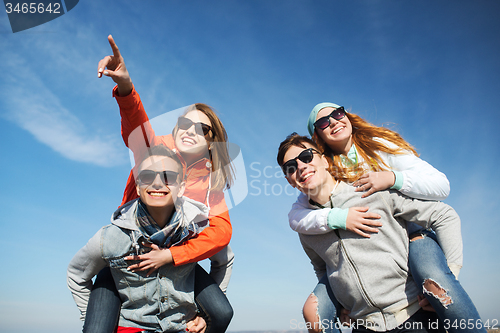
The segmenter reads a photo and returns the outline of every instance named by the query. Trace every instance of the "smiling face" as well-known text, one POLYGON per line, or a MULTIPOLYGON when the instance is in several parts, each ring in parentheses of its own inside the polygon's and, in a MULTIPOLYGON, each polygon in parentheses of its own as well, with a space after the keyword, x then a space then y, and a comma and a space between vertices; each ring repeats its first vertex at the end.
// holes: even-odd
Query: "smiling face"
POLYGON ((184 185, 179 174, 182 173, 182 168, 177 161, 170 157, 154 155, 147 158, 139 165, 138 174, 139 175, 136 186, 137 192, 141 200, 147 207, 150 212, 158 208, 173 208, 175 200, 179 197, 181 197, 184 191, 184 185), (141 171, 154 172, 160 172, 154 176, 154 180, 148 185, 149 181, 145 183, 141 181, 141 171), (177 176, 167 178, 168 185, 166 185, 163 176, 165 171, 167 175, 177 174, 177 176))
POLYGON ((188 164, 190 164, 204 157, 209 157, 209 149, 207 139, 211 134, 210 132, 206 137, 201 133, 201 125, 195 123, 202 123, 211 126, 212 126, 209 118, 202 112, 197 110, 187 112, 183 117, 188 119, 194 123, 193 125, 186 129, 182 129, 178 127, 174 138, 176 146, 182 156, 188 164), (199 129, 195 128, 199 126, 199 129))
MULTIPOLYGON (((341 120, 336 120, 330 116, 330 125, 323 130, 319 129, 315 129, 316 134, 331 148, 334 152, 339 153, 347 154, 352 145, 352 126, 350 121, 348 117, 344 116, 341 120)), ((318 112, 316 120, 323 117, 328 116, 335 109, 331 107, 327 107, 322 109, 318 112)))
POLYGON ((318 199, 318 195, 323 192, 324 189, 331 184, 334 184, 334 180, 327 170, 328 166, 328 162, 324 156, 317 153, 313 153, 313 158, 310 163, 305 163, 297 158, 302 152, 308 148, 316 148, 305 141, 304 144, 305 148, 297 146, 291 146, 285 154, 283 160, 284 163, 290 160, 295 159, 297 163, 297 170, 291 174, 287 174, 286 178, 290 185, 305 194, 311 199, 317 202, 321 202, 323 200, 318 199))

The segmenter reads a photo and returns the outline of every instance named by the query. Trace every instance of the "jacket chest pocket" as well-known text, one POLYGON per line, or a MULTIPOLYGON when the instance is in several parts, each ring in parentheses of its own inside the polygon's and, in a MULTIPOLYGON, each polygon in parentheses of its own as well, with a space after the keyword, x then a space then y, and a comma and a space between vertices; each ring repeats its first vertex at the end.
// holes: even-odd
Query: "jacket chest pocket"
POLYGON ((142 236, 139 232, 133 231, 127 231, 123 236, 130 239, 130 243, 124 239, 121 246, 112 246, 104 253, 108 253, 108 257, 107 260, 109 264, 110 268, 119 269, 125 269, 129 266, 140 262, 135 260, 129 260, 127 262, 124 258, 128 256, 140 255, 145 254, 151 251, 151 249, 144 246, 142 246, 142 236))
POLYGON ((112 271, 117 280, 116 282, 120 285, 125 285, 129 287, 141 287, 146 282, 152 279, 155 275, 147 277, 148 270, 144 271, 139 271, 133 272, 128 270, 127 268, 132 265, 137 263, 138 261, 124 259, 127 255, 119 258, 115 258, 109 259, 109 264, 112 271))
POLYGON ((109 259, 109 262, 110 268, 121 269, 126 269, 129 265, 129 263, 123 258, 125 257, 119 257, 121 258, 117 258, 109 259))
MULTIPOLYGON (((107 258, 110 268, 115 269, 125 269, 129 266, 133 264, 138 263, 138 261, 132 260, 125 260, 124 258, 128 256, 132 256, 136 255, 136 252, 134 247, 133 244, 130 247, 122 249, 122 251, 118 252, 117 255, 112 257, 107 258), (124 253, 122 254, 118 254, 119 253, 124 253)), ((138 254, 143 254, 140 250, 138 254)))
POLYGON ((151 251, 151 249, 142 245, 142 235, 135 231, 129 231, 126 236, 130 241, 128 242, 124 241, 124 246, 113 249, 115 251, 109 251, 110 254, 114 254, 114 256, 108 257, 107 260, 117 283, 130 286, 143 284, 146 280, 150 280, 147 276, 148 271, 136 271, 135 273, 126 269, 130 266, 138 263, 141 261, 133 260, 125 260, 126 256, 142 255, 151 251))

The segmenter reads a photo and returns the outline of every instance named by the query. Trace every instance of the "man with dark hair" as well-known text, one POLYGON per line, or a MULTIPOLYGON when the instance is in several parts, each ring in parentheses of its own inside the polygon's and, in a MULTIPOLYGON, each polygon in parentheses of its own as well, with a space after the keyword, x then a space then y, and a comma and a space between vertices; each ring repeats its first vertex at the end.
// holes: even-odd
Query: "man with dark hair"
MULTIPOLYGON (((351 186, 346 183, 337 181, 329 172, 328 162, 311 139, 293 134, 280 144, 277 159, 290 185, 308 196, 311 209, 331 208, 335 207, 344 208, 356 206, 370 207, 371 212, 380 218, 382 225, 369 239, 345 230, 335 230, 326 234, 316 235, 299 234, 300 240, 305 251, 311 260, 318 279, 327 276, 335 297, 342 306, 350 312, 349 316, 355 320, 353 332, 386 331, 401 332, 409 329, 415 332, 427 332, 438 327, 435 313, 423 310, 418 303, 419 289, 409 274, 408 261, 408 235, 406 221, 413 222, 435 231, 447 260, 449 266, 462 267, 462 242, 459 217, 451 207, 441 202, 425 201, 409 198, 396 191, 388 190, 377 192, 365 198, 351 186)), ((322 326, 330 331, 335 323, 320 322, 322 326)))
POLYGON ((177 332, 186 330, 188 322, 190 327, 193 323, 200 324, 194 297, 194 285, 195 263, 178 266, 170 264, 144 271, 135 269, 137 261, 130 260, 155 248, 167 248, 180 243, 197 234, 208 225, 208 210, 205 205, 182 196, 184 191, 183 167, 177 155, 165 146, 156 146, 148 149, 138 167, 136 188, 139 198, 122 206, 113 214, 111 224, 101 228, 75 256, 70 263, 68 269, 68 285, 84 320, 92 284, 92 279, 104 266, 109 266, 122 303, 117 331, 136 332, 148 331, 163 332, 177 332))

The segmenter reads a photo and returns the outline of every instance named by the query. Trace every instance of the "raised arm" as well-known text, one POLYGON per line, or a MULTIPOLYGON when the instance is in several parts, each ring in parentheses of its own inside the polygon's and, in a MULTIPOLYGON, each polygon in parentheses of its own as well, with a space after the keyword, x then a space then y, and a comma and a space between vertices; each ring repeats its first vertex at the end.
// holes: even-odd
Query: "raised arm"
POLYGON ((111 35, 108 35, 108 41, 114 54, 105 57, 98 62, 98 77, 106 76, 110 77, 117 85, 113 90, 113 97, 115 97, 119 105, 120 109, 122 128, 122 135, 125 145, 131 149, 136 157, 142 153, 146 147, 153 145, 156 137, 150 123, 139 96, 135 90, 123 58, 118 48, 111 35))
MULTIPOLYGON (((209 227, 205 228, 197 237, 189 240, 181 245, 170 248, 174 265, 181 265, 200 261, 208 258, 215 254, 228 245, 232 234, 232 229, 224 198, 223 192, 211 192, 210 197, 211 206, 209 218, 210 222, 209 227)), ((126 144, 129 146, 139 145, 135 142, 142 139, 128 139, 133 130, 140 138, 144 132, 140 131, 134 130, 144 124, 144 129, 147 141, 151 144, 161 141, 165 143, 168 147, 173 147, 173 140, 170 135, 157 137, 152 129, 149 125, 148 118, 138 93, 133 89, 131 93, 125 97, 115 96, 120 108, 120 113, 122 117, 122 135, 126 144), (147 123, 140 123, 145 120, 147 123)), ((131 170, 124 193, 122 204, 123 204, 138 197, 135 188, 135 181, 131 170)))
POLYGON ((145 145, 149 145, 150 146, 155 144, 156 136, 149 122, 148 116, 144 108, 140 97, 134 87, 127 96, 122 96, 118 94, 118 85, 113 90, 113 94, 119 106, 121 118, 121 127, 122 137, 126 146, 130 148, 133 152, 136 151, 145 145))
POLYGON ((98 64, 98 78, 102 78, 102 75, 107 76, 112 78, 114 82, 118 84, 118 92, 120 96, 126 96, 132 91, 133 87, 132 81, 125 65, 124 60, 112 36, 109 34, 108 39, 109 43, 113 52, 113 55, 107 56, 100 60, 98 64))
MULTIPOLYGON (((126 146, 130 148, 135 155, 147 146, 151 146, 161 142, 171 148, 175 148, 171 135, 163 136, 156 136, 151 126, 147 115, 139 95, 133 85, 120 52, 113 39, 110 35, 108 39, 114 55, 105 57, 99 62, 98 71, 98 77, 105 76, 111 77, 117 84, 113 91, 113 95, 116 99, 120 109, 122 137, 126 146)), ((232 229, 223 193, 211 192, 211 207, 209 215, 210 225, 206 228, 196 237, 180 245, 165 250, 163 254, 168 254, 162 258, 164 263, 173 263, 179 265, 200 261, 209 258, 223 249, 228 245, 232 234, 232 229)), ((132 170, 131 170, 123 196, 122 205, 137 197, 135 186, 135 178, 132 170)), ((227 256, 227 267, 231 266, 233 256, 231 251, 227 256)), ((219 271, 222 261, 219 257, 216 261, 219 271)), ((227 276, 218 280, 228 280, 227 276)), ((230 274, 230 269, 226 269, 227 274, 230 274)))

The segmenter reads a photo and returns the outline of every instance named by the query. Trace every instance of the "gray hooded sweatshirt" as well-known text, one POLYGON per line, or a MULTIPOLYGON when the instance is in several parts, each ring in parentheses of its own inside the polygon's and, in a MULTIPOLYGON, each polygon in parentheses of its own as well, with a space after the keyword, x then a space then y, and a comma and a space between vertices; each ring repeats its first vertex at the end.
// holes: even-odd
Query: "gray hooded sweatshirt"
POLYGON ((355 188, 341 181, 331 194, 330 201, 323 207, 310 203, 310 208, 317 209, 324 207, 333 208, 370 207, 369 211, 381 215, 382 226, 378 233, 372 234, 370 239, 345 230, 337 230, 321 235, 311 235, 299 234, 301 242, 314 267, 316 274, 320 279, 326 272, 335 296, 344 308, 351 311, 350 316, 374 331, 385 331, 393 329, 404 322, 420 308, 417 299, 419 290, 409 274, 408 260, 409 240, 406 221, 413 222, 427 228, 432 228, 436 234, 451 270, 457 275, 462 265, 462 241, 459 217, 451 207, 441 202, 419 200, 410 198, 396 191, 390 190, 380 191, 361 199, 362 192, 355 192, 355 188))

